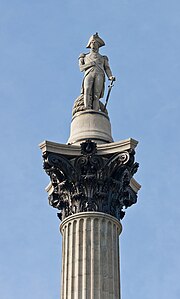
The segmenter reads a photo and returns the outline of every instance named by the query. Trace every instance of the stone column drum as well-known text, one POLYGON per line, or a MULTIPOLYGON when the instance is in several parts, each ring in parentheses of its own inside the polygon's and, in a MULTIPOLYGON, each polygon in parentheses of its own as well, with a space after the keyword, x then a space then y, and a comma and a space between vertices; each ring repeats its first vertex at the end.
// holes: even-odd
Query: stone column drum
POLYGON ((95 212, 84 212, 67 217, 60 225, 60 229, 63 238, 62 269, 61 299, 120 299, 120 292, 119 249, 119 237, 122 227, 119 221, 114 217, 105 213, 95 212))
POLYGON ((63 237, 62 268, 61 299, 120 299, 119 244, 119 236, 122 230, 120 221, 124 217, 126 209, 137 202, 137 193, 140 187, 133 177, 138 168, 138 164, 135 160, 135 148, 137 143, 133 138, 116 143, 98 144, 91 140, 87 140, 78 145, 64 145, 45 141, 40 146, 42 150, 44 162, 43 166, 50 179, 50 183, 46 189, 48 193, 49 204, 58 210, 58 216, 61 221, 60 229, 63 237))

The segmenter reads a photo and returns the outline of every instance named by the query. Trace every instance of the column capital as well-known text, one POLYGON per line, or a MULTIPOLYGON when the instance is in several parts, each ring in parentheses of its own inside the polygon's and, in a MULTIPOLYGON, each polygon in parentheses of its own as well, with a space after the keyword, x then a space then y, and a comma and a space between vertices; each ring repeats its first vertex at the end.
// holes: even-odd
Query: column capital
POLYGON ((47 189, 49 196, 49 202, 51 206, 60 210, 58 214, 59 218, 62 220, 71 215, 81 212, 86 212, 93 211, 105 213, 114 216, 119 220, 123 218, 125 213, 123 210, 137 202, 137 192, 140 186, 134 179, 132 179, 138 168, 139 164, 134 161, 135 151, 133 147, 130 147, 125 150, 112 151, 110 144, 109 143, 104 155, 98 148, 96 143, 90 140, 87 140, 81 143, 80 148, 80 155, 76 155, 77 149, 76 147, 74 157, 72 153, 73 150, 73 146, 71 150, 71 155, 61 154, 58 152, 43 151, 44 166, 45 171, 50 177, 51 181, 47 189))

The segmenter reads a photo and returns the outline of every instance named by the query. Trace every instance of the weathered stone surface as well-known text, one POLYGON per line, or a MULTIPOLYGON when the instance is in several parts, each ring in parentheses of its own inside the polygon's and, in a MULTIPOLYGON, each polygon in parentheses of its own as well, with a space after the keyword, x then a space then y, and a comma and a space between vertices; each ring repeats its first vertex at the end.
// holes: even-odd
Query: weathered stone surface
POLYGON ((82 84, 81 94, 83 94, 83 97, 85 109, 92 109, 98 112, 100 107, 99 103, 99 99, 103 97, 104 93, 105 79, 105 73, 110 81, 114 81, 115 77, 112 74, 109 64, 108 57, 100 54, 99 49, 100 47, 105 45, 104 41, 98 36, 98 33, 95 33, 90 39, 86 48, 90 48, 90 53, 83 53, 79 55, 79 63, 80 71, 84 73, 84 78, 82 84))
MULTIPOLYGON (((72 111, 72 116, 73 116, 78 112, 85 111, 86 109, 86 107, 84 105, 84 96, 82 93, 81 95, 77 97, 74 103, 72 111)), ((108 112, 105 105, 99 100, 99 105, 100 111, 106 114, 107 116, 108 114, 108 112)))
POLYGON ((113 142, 112 136, 111 133, 111 127, 108 115, 104 113, 99 111, 99 112, 92 110, 88 110, 76 113, 72 120, 71 124, 70 137, 68 141, 69 144, 79 144, 83 141, 87 139, 90 139, 94 141, 99 144, 104 143, 109 143, 113 142))
POLYGON ((110 214, 118 219, 122 219, 125 213, 123 210, 137 202, 137 197, 138 185, 132 182, 132 178, 138 167, 138 163, 134 163, 134 149, 130 148, 126 151, 111 153, 112 149, 106 150, 106 155, 98 155, 98 149, 96 143, 89 140, 81 144, 81 155, 72 157, 45 151, 43 155, 44 159, 44 168, 47 174, 50 176, 51 184, 48 189, 50 205, 60 210, 59 217, 62 220, 71 215, 82 212, 95 211, 110 214))
MULTIPOLYGON (((51 152, 57 154, 63 155, 66 157, 76 157, 81 155, 81 146, 72 144, 73 145, 66 144, 62 144, 50 141, 43 141, 43 142, 39 144, 39 146, 42 151, 43 156, 46 152, 51 152)), ((97 144, 97 154, 100 155, 110 155, 114 154, 118 152, 127 151, 135 149, 138 143, 139 142, 131 138, 130 138, 128 139, 127 139, 116 142, 105 144, 97 144)))
POLYGON ((61 223, 60 228, 62 234, 63 240, 62 267, 61 299, 120 299, 120 283, 119 260, 119 235, 122 229, 120 222, 115 218, 106 214, 94 212, 87 212, 70 216, 61 223))

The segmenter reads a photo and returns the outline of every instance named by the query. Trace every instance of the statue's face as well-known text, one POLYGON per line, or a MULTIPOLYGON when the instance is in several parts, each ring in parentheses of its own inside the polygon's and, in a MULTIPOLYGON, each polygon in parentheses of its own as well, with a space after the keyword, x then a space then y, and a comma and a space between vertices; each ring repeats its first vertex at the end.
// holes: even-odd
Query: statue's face
POLYGON ((93 39, 90 44, 90 48, 94 50, 98 50, 99 49, 99 45, 97 41, 94 39, 93 39))

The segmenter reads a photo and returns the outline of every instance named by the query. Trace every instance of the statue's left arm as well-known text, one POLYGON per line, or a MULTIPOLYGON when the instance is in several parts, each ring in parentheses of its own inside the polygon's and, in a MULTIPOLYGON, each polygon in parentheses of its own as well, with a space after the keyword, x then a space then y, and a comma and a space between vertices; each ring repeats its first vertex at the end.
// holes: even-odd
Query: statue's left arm
POLYGON ((115 78, 112 74, 112 72, 109 65, 108 57, 106 56, 104 56, 104 69, 107 76, 109 80, 110 80, 114 81, 115 79, 115 78))

